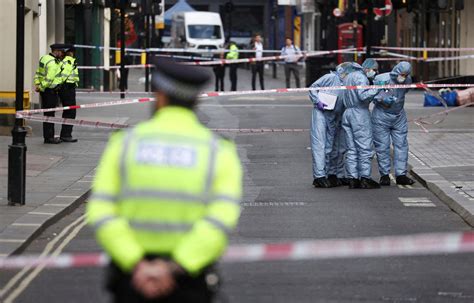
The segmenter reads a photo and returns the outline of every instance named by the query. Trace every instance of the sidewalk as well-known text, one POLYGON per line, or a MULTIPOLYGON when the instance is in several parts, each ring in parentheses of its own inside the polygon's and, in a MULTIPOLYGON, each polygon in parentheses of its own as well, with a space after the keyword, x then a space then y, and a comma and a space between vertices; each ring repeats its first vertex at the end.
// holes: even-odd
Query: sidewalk
MULTIPOLYGON (((410 124, 409 138, 410 152, 409 162, 411 171, 422 183, 472 226, 474 225, 474 107, 470 107, 451 112, 441 124, 427 127, 430 132, 426 133, 414 124, 410 124)), ((408 99, 408 114, 420 116, 440 111, 445 108, 423 108, 419 109, 409 108, 415 104, 422 104, 421 94, 412 94, 408 99)))
POLYGON ((0 257, 20 251, 26 246, 47 226, 53 223, 86 199, 91 184, 95 167, 106 142, 94 142, 83 140, 76 144, 45 145, 37 126, 35 124, 35 136, 27 138, 27 167, 26 190, 26 206, 7 206, 8 145, 11 141, 11 137, 0 136, 1 154, 0 152, 0 257))

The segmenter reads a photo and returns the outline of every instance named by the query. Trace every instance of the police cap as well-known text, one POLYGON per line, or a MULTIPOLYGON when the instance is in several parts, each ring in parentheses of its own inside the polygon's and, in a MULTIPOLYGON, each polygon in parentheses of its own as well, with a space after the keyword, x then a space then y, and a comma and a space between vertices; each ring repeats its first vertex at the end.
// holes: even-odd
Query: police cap
POLYGON ((74 52, 75 50, 75 48, 73 44, 65 44, 66 49, 64 50, 67 52, 74 52))
POLYGON ((194 101, 211 77, 209 72, 200 67, 179 64, 169 59, 162 58, 152 60, 152 64, 154 65, 154 70, 152 76, 152 85, 154 91, 160 91, 168 95, 183 101, 194 101))
POLYGON ((51 50, 60 50, 67 51, 68 47, 68 44, 60 43, 57 43, 50 45, 51 50))

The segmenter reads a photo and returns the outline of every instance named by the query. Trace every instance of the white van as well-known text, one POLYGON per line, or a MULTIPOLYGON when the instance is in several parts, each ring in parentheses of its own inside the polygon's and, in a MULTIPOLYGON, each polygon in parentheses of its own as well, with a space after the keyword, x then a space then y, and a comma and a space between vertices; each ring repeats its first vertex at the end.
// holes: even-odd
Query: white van
POLYGON ((174 14, 172 19, 170 48, 201 49, 219 49, 224 47, 225 40, 222 22, 219 14, 210 12, 184 12, 174 14))

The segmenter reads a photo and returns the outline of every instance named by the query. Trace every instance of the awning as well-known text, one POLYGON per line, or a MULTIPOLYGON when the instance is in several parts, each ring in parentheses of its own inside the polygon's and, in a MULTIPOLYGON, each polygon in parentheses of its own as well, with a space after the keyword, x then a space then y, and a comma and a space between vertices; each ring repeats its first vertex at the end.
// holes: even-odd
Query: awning
POLYGON ((175 13, 186 12, 191 12, 196 11, 185 1, 187 0, 179 0, 176 4, 171 7, 170 9, 166 10, 164 15, 165 25, 171 25, 172 18, 175 13))

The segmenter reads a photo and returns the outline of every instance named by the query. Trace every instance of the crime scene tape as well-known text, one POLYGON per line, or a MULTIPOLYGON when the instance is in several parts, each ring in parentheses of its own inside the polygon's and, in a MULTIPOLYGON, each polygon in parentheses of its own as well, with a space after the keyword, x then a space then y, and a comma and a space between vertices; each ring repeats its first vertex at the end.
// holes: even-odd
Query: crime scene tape
MULTIPOLYGON (((85 45, 79 44, 74 44, 75 49, 76 48, 91 49, 97 49, 101 51, 103 51, 106 49, 108 49, 112 51, 118 50, 122 50, 121 49, 120 47, 114 47, 108 46, 110 47, 102 46, 85 45)), ((145 52, 146 50, 147 49, 134 48, 130 48, 126 47, 125 50, 125 51, 132 52, 145 52)))
MULTIPOLYGON (((217 65, 222 65, 257 62, 263 61, 279 61, 291 58, 298 60, 304 57, 309 57, 320 56, 329 54, 344 53, 351 53, 353 52, 344 50, 342 51, 333 51, 309 53, 301 55, 275 56, 270 56, 258 58, 227 59, 214 60, 201 58, 197 61, 178 62, 179 64, 190 65, 208 66, 217 65)), ((435 62, 459 60, 474 59, 474 55, 466 55, 462 56, 442 57, 425 58, 423 57, 409 57, 387 58, 380 57, 372 59, 378 61, 414 61, 435 62)), ((110 66, 78 66, 78 69, 84 70, 109 69, 120 69, 121 65, 112 65, 110 66)), ((124 68, 131 69, 152 68, 153 64, 137 64, 133 65, 125 65, 124 68)), ((171 56, 163 55, 164 57, 179 58, 183 59, 190 58, 195 58, 191 60, 198 60, 198 57, 184 56, 171 56)))
MULTIPOLYGON (((125 50, 127 52, 159 52, 182 53, 219 53, 232 51, 229 49, 198 49, 176 48, 149 48, 145 49, 137 48, 130 48, 126 47, 125 50)), ((103 52, 107 47, 111 51, 121 50, 121 47, 115 47, 95 46, 89 45, 75 44, 74 47, 76 48, 93 49, 97 49, 103 52)), ((243 53, 254 53, 256 50, 240 49, 236 52, 243 53)), ((266 49, 268 50, 263 50, 263 53, 280 53, 282 50, 272 50, 266 49)))
POLYGON ((435 62, 446 61, 461 60, 470 59, 474 59, 474 55, 464 55, 462 56, 442 57, 429 58, 424 61, 429 62, 435 62))
MULTIPOLYGON (((322 260, 346 258, 362 258, 385 257, 429 255, 468 253, 474 253, 474 232, 453 232, 449 233, 416 234, 412 235, 374 237, 368 238, 311 240, 282 243, 230 245, 222 259, 222 263, 231 263, 275 261, 322 260)), ((56 257, 16 256, 0 258, 0 269, 16 269, 28 266, 43 266, 47 268, 66 268, 97 267, 106 265, 109 261, 105 255, 100 253, 89 253, 85 254, 64 254, 56 257)))
POLYGON ((425 125, 436 125, 442 123, 450 112, 459 110, 460 109, 472 106, 474 106, 474 102, 470 102, 463 105, 459 106, 429 115, 423 116, 408 120, 408 122, 412 122, 414 123, 420 127, 428 134, 429 130, 425 128, 425 125), (440 118, 434 121, 429 121, 426 119, 430 119, 438 116, 442 116, 442 118, 440 118))
POLYGON ((397 47, 377 46, 371 47, 375 49, 389 50, 410 51, 417 51, 421 52, 425 51, 432 52, 430 51, 445 52, 469 52, 474 51, 474 48, 452 48, 432 47, 397 47))
POLYGON ((36 115, 17 115, 17 117, 27 120, 41 122, 45 122, 55 124, 59 124, 77 126, 89 127, 94 128, 117 129, 121 129, 131 127, 127 124, 113 123, 106 122, 85 120, 79 119, 73 119, 52 117, 36 115))
MULTIPOLYGON (((48 117, 31 114, 17 114, 17 117, 22 119, 40 122, 46 122, 56 124, 61 124, 94 128, 113 129, 121 129, 130 127, 134 125, 124 124, 79 119, 75 119, 48 117)), ((442 123, 450 111, 451 112, 470 106, 474 106, 474 102, 435 113, 430 115, 409 119, 408 122, 412 122, 423 129, 424 132, 429 133, 429 130, 425 128, 425 125, 434 125, 442 123), (444 115, 444 117, 433 122, 425 120, 435 117, 444 115)), ((263 133, 296 133, 309 131, 309 129, 264 128, 258 129, 230 128, 212 128, 209 130, 221 133, 250 133, 254 134, 263 133)))
POLYGON ((155 54, 152 56, 157 57, 162 57, 180 59, 187 60, 206 61, 210 61, 214 59, 211 57, 193 56, 176 55, 162 54, 155 54))
POLYGON ((183 62, 180 64, 193 65, 215 65, 226 64, 249 63, 261 61, 277 61, 286 59, 291 58, 297 60, 304 57, 308 57, 321 56, 330 54, 345 53, 349 53, 357 50, 354 48, 349 49, 324 51, 309 52, 301 55, 274 56, 270 56, 258 58, 253 58, 231 59, 223 59, 210 61, 196 62, 183 62))
MULTIPOLYGON (((209 60, 207 61, 212 60, 214 59, 212 57, 198 56, 190 56, 180 55, 162 54, 153 54, 154 57, 160 57, 171 58, 187 60, 197 60, 202 61, 209 60)), ((128 56, 137 57, 141 57, 143 53, 130 53, 132 54, 128 54, 128 56)))
POLYGON ((199 97, 207 97, 228 96, 232 96, 254 94, 281 93, 292 93, 307 92, 312 90, 319 91, 347 90, 374 89, 408 89, 412 88, 415 89, 438 88, 442 88, 449 87, 453 88, 468 87, 474 87, 474 84, 434 84, 416 83, 411 84, 401 84, 379 85, 350 86, 317 87, 315 88, 284 88, 264 90, 233 91, 229 92, 210 92, 201 94, 199 97))
POLYGON ((418 57, 398 58, 373 58, 374 60, 379 61, 403 61, 401 60, 408 61, 416 61, 433 62, 452 61, 459 60, 474 59, 474 55, 463 55, 465 56, 461 56, 441 57, 436 57, 430 58, 418 57))
MULTIPOLYGON (((339 50, 329 51, 322 51, 312 52, 300 55, 276 56, 270 56, 258 58, 227 59, 212 60, 206 59, 201 59, 201 61, 179 62, 180 64, 191 65, 199 65, 203 66, 212 65, 231 64, 246 63, 250 63, 260 61, 276 61, 283 60, 289 58, 293 58, 297 60, 303 57, 323 56, 324 55, 340 53, 345 53, 350 52, 356 50, 354 47, 350 49, 339 50)), ((120 65, 107 66, 109 67, 101 66, 78 66, 78 69, 117 69, 121 68, 120 65)), ((148 64, 144 65, 126 65, 125 68, 140 68, 153 67, 153 65, 148 64)), ((188 56, 181 56, 184 57, 190 57, 188 56)))
MULTIPOLYGON (((159 52, 192 53, 211 53, 218 54, 223 52, 227 52, 234 51, 241 53, 255 53, 255 50, 243 49, 234 50, 226 49, 196 49, 176 48, 150 48, 146 50, 151 53, 155 52, 159 52)), ((265 49, 261 51, 264 53, 280 53, 281 49, 277 50, 265 49)))
MULTIPOLYGON (((122 129, 131 127, 134 125, 106 122, 77 119, 59 118, 53 117, 49 117, 34 115, 30 115, 20 116, 20 117, 26 120, 34 121, 39 122, 46 122, 56 124, 78 126, 95 128, 110 129, 122 129)), ((212 131, 219 133, 249 133, 253 134, 272 133, 295 133, 306 132, 310 129, 306 129, 272 128, 265 128, 257 129, 259 128, 249 129, 227 128, 208 128, 212 131)))
POLYGON ((86 104, 71 106, 51 108, 39 109, 28 110, 18 111, 17 114, 22 116, 50 112, 62 111, 75 109, 94 108, 122 105, 138 103, 150 102, 155 101, 155 98, 139 98, 135 99, 121 100, 113 101, 109 101, 96 103, 86 104))
POLYGON ((377 61, 426 61, 421 57, 417 57, 401 58, 402 57, 396 58, 383 58, 380 57, 376 58, 371 58, 377 61))
MULTIPOLYGON (((105 69, 119 69, 122 67, 119 65, 113 65, 111 66, 79 66, 76 68, 84 70, 105 69)), ((148 67, 151 68, 154 66, 151 64, 139 64, 135 65, 125 65, 124 68, 133 69, 140 68, 144 68, 148 67)))
MULTIPOLYGON (((436 84, 414 83, 412 84, 400 84, 378 85, 350 86, 337 86, 327 87, 305 88, 284 88, 264 90, 230 91, 232 92, 211 92, 203 93, 198 96, 200 98, 204 98, 222 96, 234 96, 256 94, 281 93, 294 93, 307 92, 312 90, 319 91, 345 90, 372 89, 406 89, 413 88, 417 89, 438 88, 442 88, 449 87, 453 88, 458 87, 474 87, 474 84, 436 84)), ((18 111, 16 114, 18 118, 25 118, 34 114, 61 111, 71 109, 88 108, 103 107, 128 104, 149 102, 154 101, 154 98, 140 98, 136 99, 119 100, 80 105, 69 107, 61 107, 46 109, 39 109, 18 111)))
MULTIPOLYGON (((102 91, 90 90, 86 89, 84 90, 76 90, 76 94, 116 94, 120 95, 123 92, 117 91, 102 91)), ((126 91, 122 94, 128 95, 149 95, 153 93, 154 92, 138 91, 126 91)))

